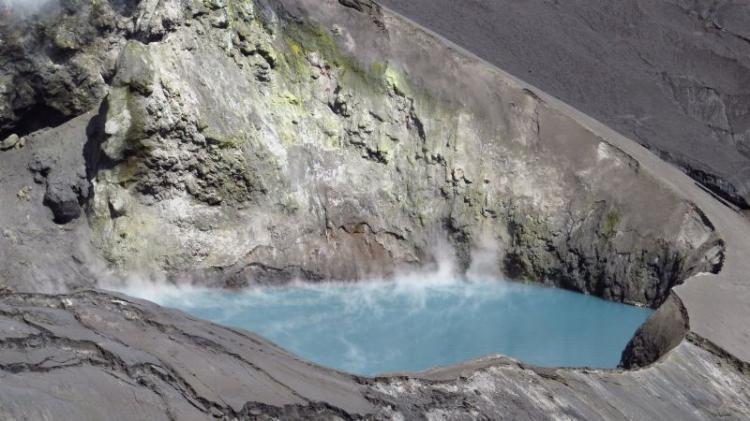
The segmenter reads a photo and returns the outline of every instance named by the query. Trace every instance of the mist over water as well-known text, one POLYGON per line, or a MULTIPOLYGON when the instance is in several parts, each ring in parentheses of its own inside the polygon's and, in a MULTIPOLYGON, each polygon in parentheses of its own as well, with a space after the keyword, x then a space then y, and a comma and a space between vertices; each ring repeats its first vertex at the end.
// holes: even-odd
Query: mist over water
POLYGON ((57 4, 57 0, 0 0, 0 6, 6 6, 12 11, 34 12, 46 6, 53 4, 57 4))
POLYGON ((302 357, 323 365, 359 374, 370 375, 387 372, 423 370, 438 365, 453 364, 489 354, 500 353, 540 366, 570 366, 615 367, 628 340, 649 315, 650 310, 610 302, 568 291, 497 280, 476 279, 468 280, 433 273, 434 277, 406 275, 390 281, 317 284, 297 283, 291 286, 254 288, 236 292, 198 288, 131 283, 119 291, 154 301, 224 325, 246 329, 262 335, 302 357))

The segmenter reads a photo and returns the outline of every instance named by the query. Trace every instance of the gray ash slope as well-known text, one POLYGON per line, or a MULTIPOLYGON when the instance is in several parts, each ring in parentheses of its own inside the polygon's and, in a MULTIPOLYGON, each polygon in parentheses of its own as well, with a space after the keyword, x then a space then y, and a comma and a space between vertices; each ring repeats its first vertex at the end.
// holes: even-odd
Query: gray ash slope
POLYGON ((510 73, 573 105, 653 150, 665 159, 678 165, 697 180, 744 208, 750 203, 750 7, 745 0, 627 0, 618 2, 537 0, 526 1, 464 0, 382 0, 382 4, 437 32, 510 73))
POLYGON ((12 133, 0 153, 0 322, 4 327, 0 347, 0 415, 6 418, 77 419, 357 419, 603 419, 746 419, 750 413, 748 280, 750 224, 708 195, 682 173, 598 122, 371 2, 350 0, 164 1, 60 2, 51 13, 31 20, 2 21, 0 114, 3 133, 12 133), (249 333, 221 327, 152 304, 87 288, 114 277, 157 275, 227 287, 243 286, 252 280, 266 283, 384 276, 401 267, 429 266, 437 257, 429 245, 438 237, 455 249, 460 268, 469 267, 476 252, 495 254, 495 269, 608 298, 660 307, 624 352, 622 365, 636 370, 539 369, 497 356, 454 367, 374 379, 356 377, 310 364, 249 333))

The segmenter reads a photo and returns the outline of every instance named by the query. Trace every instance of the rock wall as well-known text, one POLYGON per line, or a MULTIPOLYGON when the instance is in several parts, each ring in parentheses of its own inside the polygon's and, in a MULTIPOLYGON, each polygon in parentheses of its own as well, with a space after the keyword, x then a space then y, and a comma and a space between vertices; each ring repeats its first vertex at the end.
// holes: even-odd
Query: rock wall
POLYGON ((619 366, 628 369, 634 369, 647 366, 657 361, 682 342, 689 333, 689 320, 683 304, 676 294, 670 294, 668 298, 649 318, 636 332, 623 351, 619 366))
MULTIPOLYGON (((741 286, 743 243, 726 226, 733 217, 713 218, 734 248, 726 247, 704 213, 684 197, 684 186, 665 169, 659 181, 648 158, 636 160, 512 79, 365 0, 87 1, 60 0, 14 21, 0 8, 0 186, 0 326, 1 415, 86 419, 325 418, 486 418, 743 419, 749 413, 747 365, 721 347, 742 351, 742 308, 741 286), (455 260, 458 274, 466 270, 552 284, 616 300, 660 307, 624 351, 622 365, 637 371, 533 368, 503 357, 489 357, 460 366, 374 379, 356 377, 314 366, 251 334, 217 326, 147 303, 96 291, 50 296, 11 291, 61 292, 129 276, 156 276, 226 287, 304 279, 315 281, 388 276, 397 271, 439 264, 455 260), (723 282, 712 301, 683 302, 695 280, 668 292, 692 274, 722 270, 726 255, 727 271, 701 277, 700 282, 723 282), (717 346, 706 339, 706 325, 719 332, 717 346)), ((729 211, 704 200, 700 206, 724 217, 729 211)))
POLYGON ((4 131, 25 134, 27 117, 51 106, 64 118, 102 101, 87 128, 84 148, 89 186, 62 183, 49 202, 59 223, 75 219, 81 202, 91 228, 93 247, 116 272, 237 287, 253 283, 384 277, 400 270, 439 264, 447 248, 461 273, 484 256, 486 272, 553 284, 615 300, 656 306, 665 299, 670 288, 694 272, 718 270, 723 246, 699 211, 638 168, 636 161, 480 62, 457 55, 446 46, 368 3, 309 2, 304 0, 120 2, 75 3, 71 0, 10 28, 65 28, 69 42, 63 44, 47 30, 18 36, 12 45, 21 55, 3 54, 12 64, 2 71, 20 87, 29 84, 29 101, 7 100, 4 131), (78 61, 87 61, 86 91, 56 89, 59 76, 75 71, 78 61))
POLYGON ((362 21, 364 29, 317 21, 299 4, 244 2, 190 7, 158 42, 125 41, 114 71, 111 90, 100 110, 100 137, 91 137, 102 152, 90 160, 94 195, 89 211, 97 245, 114 266, 124 270, 163 271, 176 276, 208 277, 224 285, 241 286, 246 283, 378 277, 406 267, 436 263, 435 242, 445 241, 455 250, 461 270, 470 267, 474 249, 496 247, 496 266, 514 277, 544 281, 615 300, 658 305, 671 287, 695 271, 709 271, 719 264, 720 244, 698 212, 639 171, 636 162, 549 108, 536 97, 472 63, 448 56, 446 69, 427 69, 435 58, 404 57, 402 51, 442 48, 431 39, 408 40, 397 23, 373 19, 373 13, 335 7, 337 12, 362 21))

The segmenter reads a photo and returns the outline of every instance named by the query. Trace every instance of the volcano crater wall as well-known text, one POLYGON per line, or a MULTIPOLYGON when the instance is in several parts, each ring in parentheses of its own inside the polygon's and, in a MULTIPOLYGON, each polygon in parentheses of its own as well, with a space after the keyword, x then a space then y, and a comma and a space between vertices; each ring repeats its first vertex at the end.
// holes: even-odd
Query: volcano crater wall
POLYGON ((700 211, 640 170, 635 160, 483 64, 453 54, 438 42, 370 7, 365 13, 333 2, 314 3, 287 1, 195 6, 171 17, 172 25, 152 23, 166 32, 116 41, 120 51, 87 148, 92 195, 85 205, 95 244, 113 269, 165 274, 170 278, 238 287, 253 283, 385 277, 401 270, 439 263, 446 256, 435 244, 446 243, 461 270, 469 269, 479 254, 492 256, 486 270, 523 279, 542 281, 615 300, 656 306, 665 299, 670 288, 693 273, 715 271, 721 262, 721 243, 700 211))
POLYGON ((6 216, 4 284, 13 290, 54 291, 134 276, 233 288, 262 283, 383 278, 404 271, 453 263, 459 271, 542 282, 618 301, 657 307, 667 299, 671 288, 697 273, 717 273, 724 258, 724 244, 702 211, 640 167, 639 161, 553 106, 523 84, 368 2, 355 7, 329 2, 265 1, 252 2, 165 4, 101 2, 76 8, 66 4, 5 26, 4 58, 13 64, 2 71, 21 88, 32 82, 48 87, 80 61, 94 74, 85 82, 104 91, 67 90, 71 102, 96 104, 85 113, 72 107, 58 113, 77 116, 56 127, 25 134, 25 122, 43 107, 59 107, 40 91, 5 117, 6 131, 21 133, 23 141, 2 154, 15 163, 4 168, 15 187, 2 193, 22 205, 6 216), (51 244, 67 245, 29 264, 26 255, 51 244), (36 226, 26 231, 11 228, 33 212, 36 226), (60 44, 55 23, 73 31, 71 42, 60 44), (40 201, 51 209, 53 224, 39 208, 40 201))
POLYGON ((62 0, 43 13, 1 24, 0 111, 3 137, 0 155, 0 261, 0 320, 7 328, 0 342, 0 368, 5 374, 0 413, 14 416, 59 408, 76 419, 126 418, 138 412, 152 419, 259 416, 275 419, 314 418, 491 417, 655 419, 747 418, 748 408, 746 322, 747 223, 655 157, 598 123, 369 1, 84 1, 62 0), (223 328, 147 303, 93 290, 53 296, 16 291, 61 292, 135 276, 232 288, 255 283, 386 277, 400 271, 439 265, 453 259, 458 270, 544 282, 614 300, 661 307, 634 338, 623 358, 623 366, 642 370, 537 369, 506 358, 490 357, 455 367, 367 380, 309 364, 248 333, 223 328), (71 381, 85 378, 85 387, 63 396, 71 381))

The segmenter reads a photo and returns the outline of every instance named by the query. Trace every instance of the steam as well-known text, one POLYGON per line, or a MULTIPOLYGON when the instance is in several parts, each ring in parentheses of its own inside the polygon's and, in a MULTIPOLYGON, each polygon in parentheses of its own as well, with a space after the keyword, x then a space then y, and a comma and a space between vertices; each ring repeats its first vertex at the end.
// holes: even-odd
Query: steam
MULTIPOLYGON (((311 328, 322 323, 331 323, 331 314, 344 314, 353 319, 362 318, 387 318, 397 305, 401 316, 408 317, 427 311, 437 298, 449 304, 441 306, 441 313, 475 311, 488 301, 497 301, 509 293, 524 294, 524 290, 517 285, 498 279, 469 280, 459 277, 443 278, 435 271, 400 275, 387 280, 372 280, 355 283, 349 282, 329 282, 313 284, 308 282, 294 282, 287 286, 257 287, 234 292, 194 285, 178 285, 148 280, 133 280, 116 288, 118 292, 148 300, 169 307, 175 307, 226 325, 236 325, 238 320, 243 320, 247 311, 269 312, 305 308, 311 310, 303 317, 290 319, 280 318, 267 321, 263 326, 264 334, 274 337, 292 335, 302 329, 311 328), (319 309, 319 305, 328 305, 325 310, 319 309)), ((352 348, 352 359, 356 354, 352 348)))
POLYGON ((0 0, 0 19, 4 20, 10 18, 16 19, 28 17, 29 16, 43 11, 47 11, 58 8, 59 0, 0 0))
POLYGON ((130 285, 126 293, 143 296, 166 306, 180 309, 200 318, 258 333, 302 357, 327 366, 366 375, 399 370, 418 370, 437 365, 451 364, 496 352, 546 366, 577 366, 614 367, 619 360, 622 349, 635 330, 650 315, 650 310, 613 303, 568 291, 494 279, 472 280, 460 277, 442 278, 437 267, 433 271, 401 275, 385 281, 349 283, 341 282, 316 284, 298 283, 290 287, 272 287, 252 288, 237 292, 187 286, 130 285))
MULTIPOLYGON (((451 290, 453 294, 462 289, 468 294, 473 294, 471 289, 461 288, 467 283, 495 282, 504 279, 501 269, 502 247, 498 242, 492 239, 486 239, 480 242, 471 253, 471 264, 464 275, 458 268, 456 254, 452 246, 445 240, 437 239, 432 250, 433 263, 420 269, 396 272, 394 276, 386 279, 374 278, 357 281, 355 286, 351 281, 334 281, 317 284, 301 281, 292 282, 290 286, 299 290, 312 289, 317 293, 325 295, 339 294, 342 288, 357 289, 348 295, 346 306, 378 312, 380 295, 385 291, 389 294, 407 297, 410 309, 418 312, 426 305, 426 297, 436 289, 451 290)), ((201 299, 197 302, 189 302, 203 296, 208 297, 215 289, 199 286, 199 283, 173 283, 157 273, 146 275, 132 274, 123 279, 113 276, 102 277, 99 286, 104 289, 113 290, 162 304, 179 302, 181 307, 205 307, 209 305, 201 299)), ((273 288, 251 288, 238 294, 249 294, 253 301, 267 302, 278 298, 278 294, 268 294, 273 288)), ((229 305, 219 297, 216 305, 222 306, 229 305)), ((465 296, 470 299, 475 297, 465 296)))
POLYGON ((43 7, 51 3, 56 3, 56 0, 0 0, 0 5, 5 5, 13 11, 23 10, 26 11, 33 11, 38 10, 43 7))
POLYGON ((492 279, 498 279, 503 277, 502 268, 501 263, 505 255, 503 247, 496 239, 487 237, 482 239, 472 252, 471 257, 471 263, 466 273, 466 277, 471 280, 492 279))
POLYGON ((288 286, 249 288, 236 293, 192 285, 180 285, 132 280, 118 291, 146 299, 167 307, 177 308, 195 316, 221 324, 250 330, 270 339, 294 353, 322 364, 361 374, 367 374, 411 368, 403 362, 416 358, 426 366, 455 362, 477 356, 486 352, 473 353, 473 346, 463 341, 459 357, 419 348, 420 341, 443 343, 439 338, 444 331, 431 328, 439 326, 451 331, 467 320, 485 320, 486 309, 499 307, 506 311, 512 311, 515 302, 528 294, 521 285, 484 277, 478 281, 456 275, 453 256, 446 255, 430 270, 403 273, 386 280, 376 279, 357 282, 329 282, 323 283, 295 282, 288 286), (409 329, 420 340, 413 342, 406 341, 403 329, 409 329), (397 342, 410 344, 404 347, 388 345, 397 342))
MULTIPOLYGON (((185 283, 181 284, 170 283, 165 280, 134 276, 104 287, 171 307, 178 308, 196 316, 229 326, 234 326, 258 332, 298 354, 324 364, 354 372, 368 374, 399 367, 400 362, 408 359, 411 351, 393 346, 381 346, 362 337, 362 323, 369 327, 374 338, 383 338, 385 331, 397 330, 402 326, 413 326, 415 320, 425 325, 426 340, 436 340, 430 336, 429 326, 441 326, 468 318, 481 321, 486 309, 500 302, 505 310, 512 310, 515 301, 529 294, 521 285, 505 282, 500 271, 501 246, 489 238, 476 246, 471 257, 472 262, 467 273, 460 271, 455 251, 446 240, 433 241, 432 263, 420 269, 399 272, 386 279, 369 279, 356 282, 335 282, 313 283, 298 281, 286 286, 272 287, 253 287, 237 292, 232 292, 185 283), (328 347, 325 352, 320 352, 320 346, 328 347)), ((474 356, 468 352, 466 358, 474 356)))

